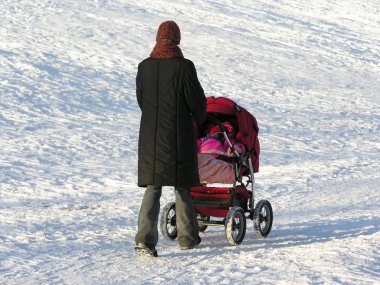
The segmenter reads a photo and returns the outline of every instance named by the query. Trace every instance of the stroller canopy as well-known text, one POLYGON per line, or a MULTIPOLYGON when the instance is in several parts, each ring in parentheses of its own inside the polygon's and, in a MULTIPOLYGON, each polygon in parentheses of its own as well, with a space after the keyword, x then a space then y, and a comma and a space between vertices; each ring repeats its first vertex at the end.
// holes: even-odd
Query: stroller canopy
POLYGON ((253 164, 254 172, 258 172, 259 168, 259 162, 260 146, 259 142, 258 135, 259 130, 257 121, 255 117, 251 114, 244 108, 238 105, 233 101, 227 98, 223 97, 207 97, 207 114, 219 114, 232 116, 236 116, 239 130, 235 138, 244 144, 245 144, 252 156, 252 160, 253 164))

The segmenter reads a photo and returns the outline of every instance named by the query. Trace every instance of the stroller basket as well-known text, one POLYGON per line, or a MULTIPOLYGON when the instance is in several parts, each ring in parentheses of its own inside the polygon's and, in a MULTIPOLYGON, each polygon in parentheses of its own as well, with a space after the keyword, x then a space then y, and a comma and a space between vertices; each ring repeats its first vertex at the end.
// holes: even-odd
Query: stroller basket
POLYGON ((191 193, 193 199, 194 207, 199 208, 197 207, 220 208, 228 208, 232 203, 232 196, 233 188, 225 187, 205 187, 199 186, 201 187, 193 187, 191 193))
POLYGON ((247 191, 245 187, 240 185, 235 187, 211 187, 201 186, 192 188, 191 193, 193 200, 194 207, 197 213, 201 215, 219 217, 225 217, 229 210, 233 205, 237 205, 239 201, 248 200, 251 196, 251 192, 247 191))

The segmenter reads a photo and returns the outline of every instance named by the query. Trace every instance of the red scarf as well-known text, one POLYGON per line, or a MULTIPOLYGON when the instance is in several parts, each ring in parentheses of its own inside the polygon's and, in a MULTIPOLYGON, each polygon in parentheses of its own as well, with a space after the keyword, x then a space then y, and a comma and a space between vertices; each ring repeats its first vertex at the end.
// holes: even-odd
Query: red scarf
POLYGON ((159 27, 156 37, 156 44, 150 55, 153 58, 161 59, 177 57, 183 57, 182 52, 178 45, 179 45, 181 38, 180 30, 177 24, 173 21, 167 21, 162 23, 159 27))

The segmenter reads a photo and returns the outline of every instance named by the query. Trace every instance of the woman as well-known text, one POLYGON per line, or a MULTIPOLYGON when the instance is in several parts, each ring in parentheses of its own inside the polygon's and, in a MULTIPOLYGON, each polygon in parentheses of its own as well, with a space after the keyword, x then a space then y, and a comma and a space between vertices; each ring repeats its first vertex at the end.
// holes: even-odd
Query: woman
POLYGON ((162 191, 162 186, 174 186, 176 195, 176 222, 179 242, 181 249, 190 249, 200 243, 198 225, 190 194, 190 187, 199 185, 196 140, 193 127, 194 121, 200 124, 206 119, 206 98, 197 77, 196 70, 192 61, 185 59, 179 46, 181 37, 178 25, 172 21, 165 21, 159 27, 156 38, 156 44, 149 57, 139 64, 136 82, 136 95, 142 114, 140 126, 138 156, 138 186, 147 187, 144 196, 139 213, 138 230, 135 239, 136 244, 135 249, 139 254, 157 256, 156 245, 158 241, 158 232, 157 225, 160 206, 159 202, 162 191))

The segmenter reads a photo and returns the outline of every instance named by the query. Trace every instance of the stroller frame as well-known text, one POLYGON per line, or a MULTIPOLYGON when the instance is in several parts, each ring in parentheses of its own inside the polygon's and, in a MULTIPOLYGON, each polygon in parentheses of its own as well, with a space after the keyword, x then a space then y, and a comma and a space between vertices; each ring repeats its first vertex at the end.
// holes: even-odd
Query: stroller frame
MULTIPOLYGON (((227 239, 230 245, 235 245, 240 244, 244 239, 246 231, 246 218, 252 219, 257 238, 258 237, 266 237, 271 231, 273 219, 273 213, 271 205, 268 200, 261 200, 255 205, 256 190, 255 177, 255 172, 258 172, 258 163, 260 147, 258 140, 258 126, 255 118, 244 109, 231 100, 223 97, 207 97, 207 123, 219 126, 229 147, 230 147, 234 156, 232 160, 235 175, 235 179, 233 185, 229 187, 210 187, 207 185, 196 186, 191 189, 194 207, 197 216, 200 232, 204 232, 208 226, 224 226, 227 239), (248 150, 245 155, 241 155, 236 151, 227 134, 227 131, 223 124, 224 120, 236 116, 238 130, 243 132, 241 140, 247 147, 248 150), (245 120, 240 129, 239 116, 245 120), (243 182, 243 177, 248 177, 246 183, 243 182), (251 184, 250 190, 246 190, 249 184, 251 184), (215 220, 214 218, 225 218, 222 220, 215 220), (254 162, 252 156, 256 156, 254 162)), ((162 235, 169 240, 176 240, 177 234, 175 215, 175 202, 170 202, 163 209, 160 219, 160 226, 162 235)), ((198 126, 199 133, 207 133, 204 126, 198 126)))

